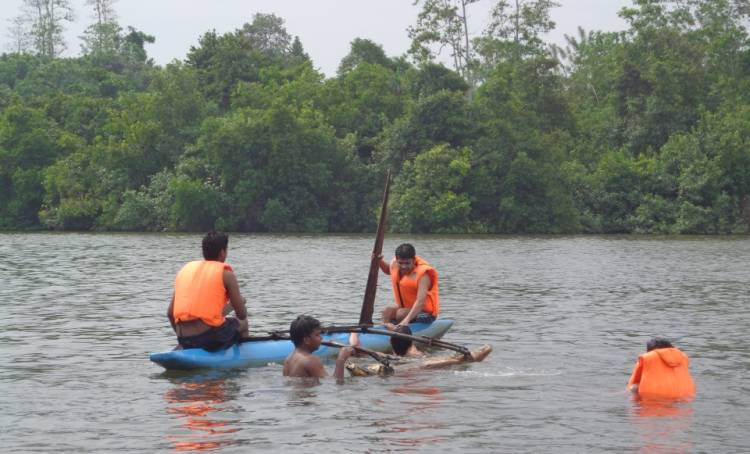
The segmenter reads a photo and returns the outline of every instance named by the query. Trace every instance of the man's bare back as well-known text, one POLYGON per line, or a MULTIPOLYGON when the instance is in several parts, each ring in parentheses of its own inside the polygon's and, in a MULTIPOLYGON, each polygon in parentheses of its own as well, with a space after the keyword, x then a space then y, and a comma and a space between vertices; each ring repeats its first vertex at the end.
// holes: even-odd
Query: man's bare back
POLYGON ((302 351, 296 348, 295 350, 286 360, 284 364, 283 375, 290 377, 324 377, 326 374, 324 367, 321 360, 313 354, 302 351))

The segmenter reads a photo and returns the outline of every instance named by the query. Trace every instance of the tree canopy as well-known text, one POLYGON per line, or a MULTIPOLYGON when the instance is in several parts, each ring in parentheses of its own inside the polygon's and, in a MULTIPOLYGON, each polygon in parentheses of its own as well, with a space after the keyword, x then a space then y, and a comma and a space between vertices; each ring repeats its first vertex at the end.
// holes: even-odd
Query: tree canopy
POLYGON ((283 19, 272 14, 257 14, 239 29, 225 33, 207 30, 183 60, 159 67, 148 57, 148 45, 158 37, 117 23, 115 0, 87 0, 93 22, 82 36, 80 57, 60 58, 62 28, 71 12, 69 1, 27 0, 22 14, 9 25, 10 51, 0 58, 0 229, 117 230, 157 231, 221 229, 260 232, 361 232, 375 229, 383 174, 390 168, 395 176, 391 199, 391 229, 404 233, 608 233, 711 234, 748 233, 750 222, 750 47, 746 27, 750 4, 747 0, 636 0, 620 13, 629 27, 621 33, 580 30, 563 48, 546 43, 543 36, 554 27, 549 14, 557 3, 545 0, 494 1, 488 29, 474 38, 467 33, 472 0, 417 0, 423 9, 408 32, 414 43, 406 56, 388 56, 380 44, 361 38, 353 40, 334 77, 327 78, 315 68, 300 39, 287 30, 283 19), (441 46, 449 51, 452 68, 437 61, 441 46))

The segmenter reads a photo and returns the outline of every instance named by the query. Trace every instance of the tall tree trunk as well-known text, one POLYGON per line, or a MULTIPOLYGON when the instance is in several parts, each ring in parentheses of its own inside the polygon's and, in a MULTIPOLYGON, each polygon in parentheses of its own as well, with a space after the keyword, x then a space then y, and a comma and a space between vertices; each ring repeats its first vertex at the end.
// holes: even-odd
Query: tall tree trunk
POLYGON ((51 58, 55 57, 55 46, 53 38, 54 34, 56 19, 55 21, 54 0, 47 0, 45 1, 47 12, 47 30, 48 56, 51 58))
POLYGON ((56 57, 65 47, 65 43, 63 35, 64 28, 63 21, 73 21, 73 9, 69 0, 24 0, 24 9, 29 18, 32 22, 31 31, 31 37, 33 38, 35 51, 41 56, 52 58, 56 57))
POLYGON ((44 13, 44 5, 41 0, 36 1, 38 14, 37 25, 38 28, 37 33, 37 38, 38 42, 37 49, 38 53, 45 56, 48 48, 47 37, 47 23, 46 17, 44 13))
POLYGON ((474 88, 473 76, 470 67, 471 55, 471 51, 469 39, 468 21, 467 16, 466 8, 467 2, 466 0, 461 0, 462 10, 462 18, 464 35, 465 45, 465 72, 464 77, 468 82, 470 87, 474 88))
POLYGON ((515 19, 514 42, 517 46, 520 40, 519 32, 520 28, 520 9, 519 0, 515 0, 515 19))
POLYGON ((25 53, 29 51, 29 43, 28 38, 29 36, 27 27, 29 19, 23 16, 18 16, 10 20, 11 24, 9 31, 9 36, 12 40, 11 48, 14 53, 21 54, 25 53))
POLYGON ((104 23, 102 5, 101 1, 96 0, 96 11, 97 15, 98 25, 102 25, 104 23))

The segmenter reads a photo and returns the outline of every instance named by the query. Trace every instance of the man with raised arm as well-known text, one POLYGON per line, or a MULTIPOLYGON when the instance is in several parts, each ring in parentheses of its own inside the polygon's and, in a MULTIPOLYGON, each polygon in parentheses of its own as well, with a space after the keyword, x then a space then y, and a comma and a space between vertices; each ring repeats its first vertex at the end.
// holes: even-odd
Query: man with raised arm
POLYGON ((416 255, 414 246, 405 242, 396 248, 395 256, 389 264, 385 262, 381 255, 379 264, 383 273, 388 274, 391 279, 395 305, 386 307, 383 311, 383 322, 388 329, 394 330, 402 326, 406 326, 411 322, 431 323, 439 316, 439 296, 438 273, 427 261, 416 255))
POLYGON ((204 260, 191 261, 182 267, 175 280, 174 291, 167 311, 167 315, 176 334, 179 345, 183 348, 202 348, 208 351, 215 351, 230 347, 248 334, 246 300, 240 293, 238 282, 231 266, 225 263, 228 253, 228 236, 221 232, 211 231, 206 234, 202 241, 202 249, 204 260), (234 310, 236 318, 225 316, 234 310))

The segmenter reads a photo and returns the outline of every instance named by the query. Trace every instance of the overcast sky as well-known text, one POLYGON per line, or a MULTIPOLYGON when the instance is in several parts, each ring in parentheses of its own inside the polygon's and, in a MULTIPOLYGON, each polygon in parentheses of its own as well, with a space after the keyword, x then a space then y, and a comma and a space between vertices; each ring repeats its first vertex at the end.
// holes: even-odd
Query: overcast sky
MULTIPOLYGON (((389 56, 403 55, 410 45, 406 28, 414 24, 420 8, 410 0, 119 0, 114 4, 121 27, 132 26, 156 37, 156 42, 147 46, 147 51, 157 64, 163 65, 175 59, 183 60, 191 46, 196 45, 200 36, 213 28, 219 33, 232 31, 251 21, 254 13, 272 13, 284 19, 288 34, 299 36, 305 49, 317 67, 328 76, 334 76, 340 60, 348 53, 350 42, 357 37, 369 39, 382 46, 389 56)), ((546 41, 564 45, 564 34, 575 35, 578 25, 587 30, 623 30, 627 25, 616 15, 620 9, 631 4, 631 0, 556 0, 561 6, 553 10, 552 17, 558 26, 548 37, 546 41)), ((83 0, 71 0, 76 12, 76 22, 67 26, 68 57, 78 55, 80 51, 79 37, 92 20, 92 12, 83 0)), ((8 34, 9 20, 20 13, 23 0, 0 0, 0 47, 6 51, 10 43, 8 34)), ((486 24, 492 0, 481 0, 469 9, 470 27, 477 36, 486 24)))

